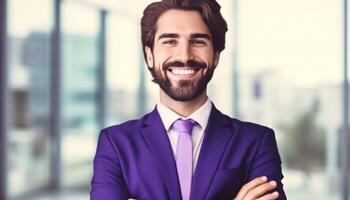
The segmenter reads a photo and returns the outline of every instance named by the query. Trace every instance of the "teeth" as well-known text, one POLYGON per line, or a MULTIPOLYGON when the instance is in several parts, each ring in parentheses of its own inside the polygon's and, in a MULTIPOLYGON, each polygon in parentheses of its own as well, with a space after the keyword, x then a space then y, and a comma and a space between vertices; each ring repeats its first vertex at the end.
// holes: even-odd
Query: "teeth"
POLYGON ((189 75, 194 73, 194 70, 190 69, 188 70, 178 69, 174 69, 173 68, 172 73, 179 75, 189 75))

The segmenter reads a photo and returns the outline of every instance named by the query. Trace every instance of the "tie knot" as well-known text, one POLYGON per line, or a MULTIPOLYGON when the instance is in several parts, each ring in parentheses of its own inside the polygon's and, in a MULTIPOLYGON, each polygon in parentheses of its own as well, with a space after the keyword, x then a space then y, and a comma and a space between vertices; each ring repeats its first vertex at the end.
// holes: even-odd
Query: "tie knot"
POLYGON ((192 132, 193 126, 195 125, 195 121, 191 119, 184 120, 180 119, 176 120, 173 124, 173 126, 177 131, 186 133, 191 134, 192 132))

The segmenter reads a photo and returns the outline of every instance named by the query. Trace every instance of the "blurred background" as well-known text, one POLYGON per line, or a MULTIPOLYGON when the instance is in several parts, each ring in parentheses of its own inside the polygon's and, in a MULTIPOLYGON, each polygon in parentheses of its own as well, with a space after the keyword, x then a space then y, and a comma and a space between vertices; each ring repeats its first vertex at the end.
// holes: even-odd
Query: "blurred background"
MULTIPOLYGON (((150 111, 158 100, 158 86, 152 83, 143 59, 140 37, 140 20, 143 10, 150 0, 1 0, 0 5, 1 58, 0 71, 1 91, 0 146, 0 199, 67 200, 89 199, 90 182, 92 174, 92 162, 96 147, 99 130, 103 127, 141 116, 150 111)), ((218 0, 222 7, 222 12, 229 26, 226 48, 222 54, 220 62, 209 88, 210 97, 219 109, 233 117, 266 125, 274 128, 283 164, 285 190, 289 199, 341 200, 349 196, 346 165, 349 155, 345 148, 349 138, 344 129, 348 124, 348 92, 344 85, 347 80, 347 52, 345 47, 347 34, 346 9, 343 0, 218 0)))

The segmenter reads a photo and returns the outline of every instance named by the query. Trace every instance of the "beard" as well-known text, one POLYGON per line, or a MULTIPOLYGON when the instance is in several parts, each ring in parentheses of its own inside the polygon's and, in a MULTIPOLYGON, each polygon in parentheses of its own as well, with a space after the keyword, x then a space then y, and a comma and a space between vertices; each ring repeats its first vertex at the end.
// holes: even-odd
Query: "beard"
MULTIPOLYGON (((164 92, 170 97, 175 100, 184 102, 196 99, 198 97, 206 90, 207 86, 213 75, 214 71, 214 66, 208 66, 204 63, 192 60, 189 60, 186 64, 178 61, 166 63, 163 64, 162 68, 156 68, 153 62, 153 68, 149 68, 153 78, 153 82, 157 83, 164 92), (204 75, 202 75, 199 79, 193 80, 178 80, 178 87, 172 84, 168 76, 167 77, 167 72, 169 67, 181 67, 186 66, 196 69, 195 70, 207 69, 204 75), (164 71, 164 75, 162 74, 162 70, 164 71)), ((195 73, 201 73, 199 71, 195 73)))

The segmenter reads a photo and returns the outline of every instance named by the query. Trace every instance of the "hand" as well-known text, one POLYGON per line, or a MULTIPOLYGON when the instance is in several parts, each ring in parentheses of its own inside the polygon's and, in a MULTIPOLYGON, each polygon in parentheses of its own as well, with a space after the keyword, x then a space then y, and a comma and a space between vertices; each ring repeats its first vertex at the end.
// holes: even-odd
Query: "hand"
POLYGON ((276 192, 265 194, 268 192, 277 187, 277 183, 275 181, 271 181, 267 182, 267 178, 268 177, 264 176, 262 177, 258 177, 247 183, 242 187, 237 195, 234 199, 235 200, 273 200, 277 199, 279 195, 278 192, 276 192))

